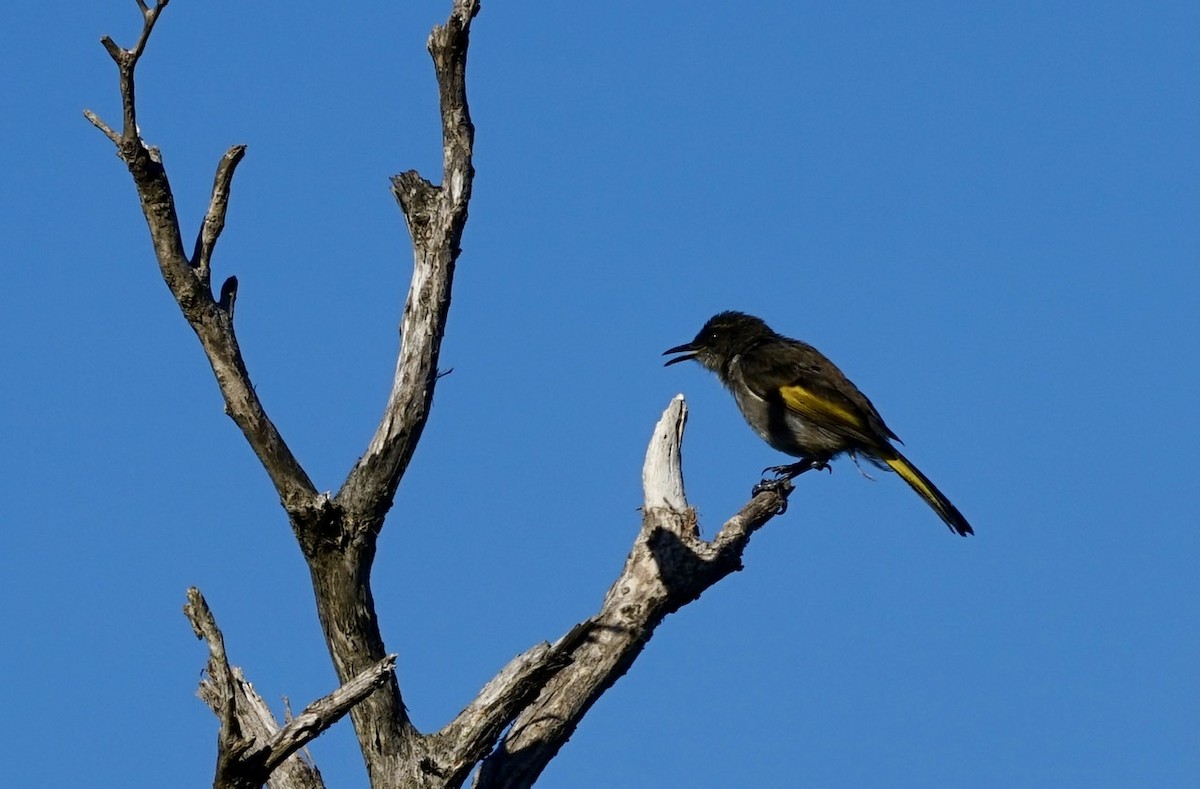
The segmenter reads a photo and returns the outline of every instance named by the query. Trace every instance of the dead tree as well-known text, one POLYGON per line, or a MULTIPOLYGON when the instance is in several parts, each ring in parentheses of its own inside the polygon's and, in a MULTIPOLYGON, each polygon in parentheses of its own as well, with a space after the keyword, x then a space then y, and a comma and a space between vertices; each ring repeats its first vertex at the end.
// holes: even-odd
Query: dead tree
POLYGON ((410 231, 414 256, 413 276, 400 323, 401 340, 391 393, 373 438, 335 495, 320 493, 269 418, 253 387, 235 332, 236 277, 229 276, 215 293, 212 284, 212 256, 225 223, 234 173, 247 148, 232 146, 217 165, 210 202, 189 255, 186 250, 170 182, 158 149, 145 143, 137 122, 134 72, 168 0, 136 0, 144 20, 141 33, 130 49, 102 39, 119 72, 122 117, 118 130, 88 110, 84 115, 112 141, 134 180, 161 273, 209 360, 229 413, 270 477, 310 571, 319 619, 341 687, 281 726, 227 658, 219 628, 198 590, 189 590, 185 612, 211 653, 201 693, 220 719, 215 787, 323 787, 319 772, 296 751, 349 711, 373 788, 458 787, 475 771, 475 787, 531 786, 595 701, 629 669, 664 617, 697 598, 704 590, 737 569, 751 534, 785 506, 790 486, 757 494, 708 541, 701 539, 695 512, 685 502, 679 450, 687 411, 681 396, 671 401, 655 428, 645 459, 643 524, 623 567, 598 610, 555 641, 540 643, 510 660, 457 716, 438 731, 419 732, 408 717, 392 656, 385 650, 369 582, 379 534, 427 420, 438 377, 438 360, 473 182, 473 136, 465 84, 469 36, 479 0, 454 0, 447 22, 434 28, 428 40, 439 92, 444 166, 439 185, 410 170, 392 178, 392 190, 410 231))

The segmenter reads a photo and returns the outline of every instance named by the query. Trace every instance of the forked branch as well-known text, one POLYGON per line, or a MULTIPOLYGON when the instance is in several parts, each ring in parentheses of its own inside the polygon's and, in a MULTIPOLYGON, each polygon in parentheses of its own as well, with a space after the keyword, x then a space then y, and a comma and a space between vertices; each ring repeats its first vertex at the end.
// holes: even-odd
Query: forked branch
POLYGON ((687 409, 682 396, 675 397, 654 429, 643 470, 643 525, 620 575, 610 588, 598 613, 592 617, 589 637, 580 641, 570 654, 570 663, 552 677, 535 701, 519 714, 499 746, 482 764, 474 785, 479 789, 513 789, 530 786, 566 742, 592 704, 628 670, 665 617, 694 600, 722 578, 742 568, 741 556, 752 534, 782 509, 791 491, 791 483, 758 494, 723 526, 711 542, 700 538, 695 511, 686 505, 681 470, 681 444, 687 409))
POLYGON ((305 745, 336 722, 387 680, 394 670, 395 655, 387 656, 332 693, 314 702, 281 727, 265 703, 238 669, 230 666, 221 633, 203 596, 194 587, 188 590, 188 603, 183 608, 197 636, 208 643, 210 655, 205 678, 201 683, 199 694, 217 715, 220 721, 216 775, 213 786, 219 789, 242 789, 260 786, 269 779, 274 789, 303 787, 309 789, 323 786, 319 772, 296 753, 305 745))
POLYGON ((118 67, 124 126, 119 134, 89 109, 84 115, 114 143, 133 178, 152 239, 160 270, 188 323, 197 334, 212 367, 226 404, 226 411, 237 424, 268 473, 295 524, 316 521, 325 504, 265 411, 252 384, 238 345, 231 315, 237 280, 227 279, 219 303, 213 296, 210 280, 211 255, 224 225, 234 171, 245 153, 245 146, 232 146, 218 165, 208 211, 201 226, 191 260, 186 255, 171 186, 159 151, 144 144, 137 122, 135 71, 157 21, 170 0, 159 0, 152 6, 138 0, 143 19, 143 28, 133 48, 123 49, 106 36, 101 41, 118 67))
POLYGON ((160 14, 168 4, 170 0, 157 0, 154 7, 150 7, 142 0, 136 0, 143 17, 143 28, 134 46, 130 49, 122 49, 108 36, 102 37, 101 42, 118 67, 123 109, 123 130, 119 135, 91 111, 85 111, 85 116, 119 147, 125 144, 132 144, 138 137, 134 83, 134 71, 147 43, 160 14))
POLYGON ((479 693, 473 701, 449 724, 431 738, 438 750, 445 755, 442 760, 448 777, 447 786, 459 786, 472 768, 492 750, 504 729, 530 704, 536 699, 547 682, 570 663, 573 651, 591 635, 595 623, 591 619, 577 625, 555 644, 541 643, 511 660, 479 693))

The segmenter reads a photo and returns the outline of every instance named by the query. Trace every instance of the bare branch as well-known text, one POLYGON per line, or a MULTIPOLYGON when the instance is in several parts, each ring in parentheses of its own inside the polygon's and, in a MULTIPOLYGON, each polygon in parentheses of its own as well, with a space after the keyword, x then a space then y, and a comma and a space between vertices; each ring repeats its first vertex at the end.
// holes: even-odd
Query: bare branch
POLYGON ((121 48, 108 36, 101 37, 101 43, 119 67, 126 56, 126 51, 121 48))
POLYGON ((681 452, 682 438, 687 418, 687 407, 682 395, 677 395, 671 402, 657 424, 647 451, 643 467, 644 511, 662 507, 676 511, 685 511, 687 507, 681 468, 682 460, 681 452))
POLYGON ((144 22, 143 31, 130 54, 134 60, 140 57, 156 22, 160 14, 171 0, 157 0, 154 8, 149 8, 143 0, 136 0, 143 15, 144 22))
POLYGON ((118 66, 125 126, 119 135, 92 112, 85 110, 85 117, 115 143, 134 180, 162 276, 204 348, 224 398, 227 413, 234 419, 272 480, 297 529, 325 520, 328 501, 320 498, 310 480, 267 415, 257 395, 240 352, 232 322, 233 290, 223 292, 220 305, 213 297, 210 280, 211 252, 223 227, 234 170, 244 155, 244 146, 231 147, 217 168, 210 205, 197 242, 194 262, 186 256, 170 182, 157 149, 146 147, 136 124, 135 69, 158 19, 170 0, 157 0, 153 7, 142 1, 143 29, 133 49, 121 49, 107 37, 101 40, 118 66))
POLYGON ((143 0, 136 0, 143 17, 143 28, 133 48, 127 50, 120 47, 107 35, 102 38, 101 43, 117 65, 119 70, 123 110, 124 127, 122 137, 125 142, 131 144, 138 138, 134 84, 134 73, 137 63, 144 51, 159 16, 170 0, 157 0, 155 8, 149 8, 143 0))
POLYGON ((191 263, 200 279, 206 286, 209 282, 211 256, 217 240, 224 227, 233 175, 236 168, 244 156, 246 149, 246 145, 235 145, 222 157, 215 175, 209 207, 198 233, 191 263))
POLYGON ((396 655, 392 654, 377 662, 330 694, 312 703, 280 730, 267 746, 268 755, 265 760, 266 769, 272 770, 346 714, 357 704, 386 682, 395 669, 396 655))
POLYGON ((727 521, 713 540, 693 546, 699 559, 714 567, 730 567, 734 570, 742 570, 741 557, 753 533, 775 516, 782 513, 794 484, 789 480, 780 482, 778 491, 764 491, 759 493, 736 514, 727 521))
POLYGON ((121 141, 121 136, 93 112, 85 109, 83 115, 115 144, 119 145, 121 141))
POLYGON ((232 671, 228 662, 222 634, 216 623, 215 618, 202 595, 196 587, 190 587, 187 592, 188 603, 184 606, 184 611, 197 637, 205 641, 208 645, 210 656, 207 672, 215 699, 219 699, 221 703, 212 705, 220 720, 223 732, 228 731, 233 735, 237 732, 238 722, 235 712, 235 702, 233 688, 235 684, 232 671))
POLYGON ((395 655, 390 655, 370 667, 329 695, 316 701, 281 728, 265 703, 238 669, 229 666, 222 635, 206 602, 198 590, 191 587, 184 610, 197 635, 208 643, 210 654, 205 680, 201 682, 200 695, 218 715, 221 723, 218 744, 217 774, 213 786, 230 788, 257 787, 269 781, 273 789, 316 789, 324 785, 315 766, 298 756, 297 751, 328 728, 384 683, 394 671, 395 655))
POLYGON ((220 722, 217 765, 213 789, 255 789, 265 782, 267 774, 261 770, 260 748, 256 748, 253 735, 243 732, 237 701, 237 688, 245 679, 236 677, 228 662, 223 637, 205 600, 195 587, 188 589, 188 602, 183 608, 197 636, 207 642, 210 655, 206 671, 207 679, 201 682, 200 696, 212 707, 220 722))
POLYGON ((443 136, 443 184, 437 187, 412 171, 393 177, 393 191, 405 216, 414 245, 414 270, 400 328, 401 342, 391 393, 379 424, 365 454, 352 469, 336 500, 349 511, 379 522, 390 507, 397 488, 426 423, 436 382, 438 355, 447 320, 454 269, 458 257, 474 175, 472 160, 474 132, 466 96, 466 64, 471 21, 479 11, 479 0, 455 0, 446 25, 434 27, 428 43, 438 82, 443 136))
POLYGON ((455 0, 446 25, 435 27, 426 45, 433 59, 439 87, 440 112, 442 120, 444 152, 443 185, 447 190, 446 198, 451 205, 465 209, 470 196, 474 171, 471 165, 474 131, 466 99, 466 59, 471 21, 478 14, 480 7, 478 0, 455 0))
POLYGON ((572 651, 591 634, 594 623, 588 620, 577 625, 555 644, 541 643, 513 659, 484 687, 473 701, 448 725, 433 737, 444 755, 442 762, 448 777, 446 785, 455 786, 466 778, 473 766, 493 748, 500 734, 524 708, 534 700, 548 680, 570 663, 572 651))
POLYGON ((591 634, 571 651, 571 662, 548 681, 538 698, 517 716, 504 740, 482 764, 475 785, 481 789, 529 787, 570 736, 591 705, 627 671, 665 617, 699 597, 701 593, 732 572, 742 569, 741 556, 752 534, 780 511, 792 489, 789 484, 760 493, 727 522, 711 543, 700 539, 695 513, 683 497, 680 447, 687 409, 681 396, 674 399, 660 418, 648 449, 643 475, 645 501, 642 529, 619 577, 610 588, 598 614, 591 618, 591 634))

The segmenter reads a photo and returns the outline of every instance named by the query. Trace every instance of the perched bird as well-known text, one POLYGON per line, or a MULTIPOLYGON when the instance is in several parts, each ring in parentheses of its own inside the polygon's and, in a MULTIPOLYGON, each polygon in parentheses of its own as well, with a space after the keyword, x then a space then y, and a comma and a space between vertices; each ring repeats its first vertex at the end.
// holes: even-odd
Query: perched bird
POLYGON ((760 318, 730 310, 711 317, 691 342, 669 349, 662 355, 683 354, 664 363, 669 365, 693 359, 715 373, 732 393, 746 421, 762 439, 777 450, 800 459, 798 463, 768 468, 779 482, 809 470, 828 468, 828 462, 841 453, 864 457, 878 465, 891 468, 924 499, 953 531, 964 536, 974 533, 966 519, 936 486, 892 445, 891 440, 899 441, 864 394, 826 357, 810 345, 775 333, 760 318))

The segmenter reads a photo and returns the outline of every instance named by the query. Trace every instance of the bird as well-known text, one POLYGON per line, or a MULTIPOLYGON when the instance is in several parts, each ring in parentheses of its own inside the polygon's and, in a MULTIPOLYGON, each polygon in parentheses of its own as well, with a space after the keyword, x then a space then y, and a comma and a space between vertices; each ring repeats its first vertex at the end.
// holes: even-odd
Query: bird
POLYGON ((895 471, 938 515, 952 531, 962 536, 974 534, 972 527, 950 500, 892 444, 900 438, 887 426, 873 404, 834 363, 810 344, 778 334, 758 317, 735 311, 724 311, 710 318, 692 341, 666 350, 663 355, 681 354, 665 362, 664 367, 692 359, 716 375, 733 395, 746 422, 770 447, 799 459, 796 463, 766 468, 776 476, 755 487, 755 493, 811 470, 829 469, 829 461, 842 454, 864 458, 874 464, 895 471))

